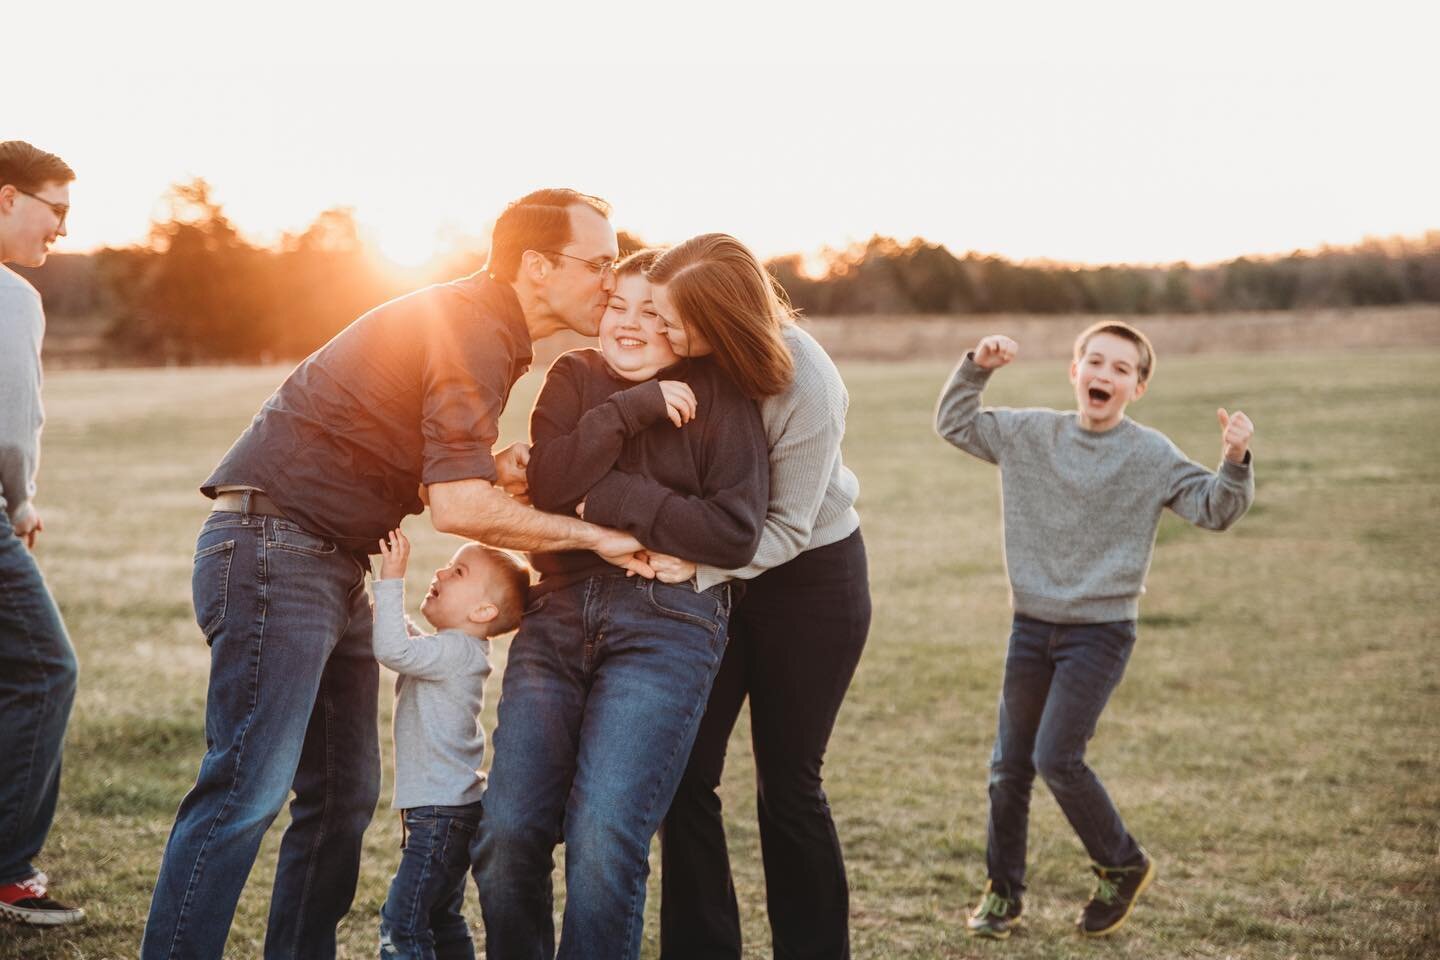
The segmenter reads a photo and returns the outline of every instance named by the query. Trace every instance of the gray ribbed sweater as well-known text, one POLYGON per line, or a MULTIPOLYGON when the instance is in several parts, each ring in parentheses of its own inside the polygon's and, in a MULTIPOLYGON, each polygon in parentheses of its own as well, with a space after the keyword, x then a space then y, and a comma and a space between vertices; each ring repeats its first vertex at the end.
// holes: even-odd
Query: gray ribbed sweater
POLYGON ((0 264, 0 506, 17 526, 31 509, 39 460, 40 434, 44 419, 41 398, 42 373, 40 356, 45 324, 40 295, 31 284, 14 272, 0 264))
POLYGON ((395 760, 394 809, 436 805, 458 806, 478 801, 483 797, 485 737, 480 721, 485 683, 491 671, 489 640, 478 639, 458 630, 448 630, 425 636, 407 622, 404 612, 404 580, 396 578, 374 581, 375 613, 373 644, 376 659, 397 673, 393 725, 395 760))
POLYGON ((769 448, 770 494, 760 544, 751 563, 731 571, 700 565, 695 578, 700 591, 730 579, 751 579, 798 556, 802 552, 840 541, 858 529, 859 517, 854 506, 860 488, 856 476, 841 462, 841 447, 850 397, 836 367, 819 343, 796 324, 786 324, 782 333, 794 360, 794 380, 784 392, 764 399, 759 406, 769 448))
POLYGON ((1188 459, 1167 437, 1128 418, 1106 432, 1082 429, 1076 413, 1042 409, 981 408, 980 395, 991 374, 967 356, 955 370, 939 398, 935 420, 937 432, 949 442, 983 460, 1000 465, 1005 555, 1015 612, 1053 623, 1093 623, 1136 619, 1161 512, 1166 507, 1192 523, 1210 530, 1225 530, 1244 514, 1254 498, 1254 478, 1248 453, 1244 465, 1223 460, 1217 474, 1188 459))

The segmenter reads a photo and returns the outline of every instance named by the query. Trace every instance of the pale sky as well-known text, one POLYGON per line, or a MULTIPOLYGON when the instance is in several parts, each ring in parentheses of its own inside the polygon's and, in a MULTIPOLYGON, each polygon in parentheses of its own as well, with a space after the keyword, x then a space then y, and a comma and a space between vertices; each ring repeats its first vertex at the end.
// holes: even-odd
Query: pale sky
POLYGON ((1440 26, 1436 5, 1411 3, 1159 3, 728 2, 615 4, 431 2, 84 3, 56 1, 5 11, 0 69, 5 87, 0 138, 23 138, 63 156, 77 171, 70 236, 56 250, 83 250, 142 239, 169 183, 203 175, 240 229, 259 243, 303 228, 324 208, 347 205, 385 252, 412 262, 454 236, 483 236, 504 202, 540 186, 569 185, 612 201, 616 225, 662 243, 713 230, 734 233, 764 256, 842 246, 878 234, 943 242, 952 250, 1085 262, 1202 262, 1440 228, 1440 136, 1435 45, 1440 26))

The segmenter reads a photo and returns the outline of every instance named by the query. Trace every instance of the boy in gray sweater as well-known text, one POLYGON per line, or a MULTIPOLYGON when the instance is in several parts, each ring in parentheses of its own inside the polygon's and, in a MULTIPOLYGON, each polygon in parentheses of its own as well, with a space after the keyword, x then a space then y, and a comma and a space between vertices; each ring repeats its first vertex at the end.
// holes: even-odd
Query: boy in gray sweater
POLYGON ((1078 411, 981 407, 980 395, 993 371, 1013 360, 1018 347, 1006 336, 987 336, 958 365, 938 400, 935 429, 952 444, 1001 468, 1005 553, 1014 611, 989 782, 990 809, 987 838, 987 884, 981 902, 966 923, 971 935, 1005 939, 1021 914, 1030 795, 1037 768, 1091 857, 1099 885, 1076 922, 1082 934, 1099 937, 1119 929, 1155 873, 1154 863, 1131 836, 1100 781, 1085 763, 1085 749, 1106 703, 1122 676, 1136 638, 1135 623, 1163 507, 1201 527, 1224 531, 1244 514, 1255 496, 1249 444, 1254 428, 1244 413, 1218 410, 1224 455, 1217 473, 1189 460, 1167 437, 1124 416, 1128 404, 1144 395, 1155 367, 1155 352, 1144 334, 1123 322, 1101 322, 1078 337, 1070 370, 1078 411))
POLYGON ((423 635, 404 613, 404 579, 410 548, 408 540, 397 528, 380 542, 381 578, 375 582, 374 652, 377 660, 397 673, 394 713, 395 775, 393 806, 401 812, 405 835, 402 859, 381 912, 381 957, 474 958, 473 944, 462 912, 465 877, 470 866, 469 845, 481 816, 485 736, 479 722, 485 683, 490 673, 490 637, 515 629, 524 606, 529 579, 527 568, 509 554, 470 541, 436 573, 420 609, 438 632, 423 635))

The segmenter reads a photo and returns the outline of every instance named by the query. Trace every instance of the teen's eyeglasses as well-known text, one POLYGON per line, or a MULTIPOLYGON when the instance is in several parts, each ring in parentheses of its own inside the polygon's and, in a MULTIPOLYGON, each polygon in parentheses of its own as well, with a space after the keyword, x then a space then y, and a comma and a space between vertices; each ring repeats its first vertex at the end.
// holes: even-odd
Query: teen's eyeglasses
POLYGON ((616 261, 609 260, 594 261, 562 253, 558 251, 543 250, 538 252, 578 261, 587 265, 591 272, 599 275, 602 279, 615 275, 616 261))
POLYGON ((54 202, 30 192, 16 187, 17 192, 36 200, 49 207, 58 219, 57 229, 63 228, 66 222, 70 208, 68 204, 54 202))

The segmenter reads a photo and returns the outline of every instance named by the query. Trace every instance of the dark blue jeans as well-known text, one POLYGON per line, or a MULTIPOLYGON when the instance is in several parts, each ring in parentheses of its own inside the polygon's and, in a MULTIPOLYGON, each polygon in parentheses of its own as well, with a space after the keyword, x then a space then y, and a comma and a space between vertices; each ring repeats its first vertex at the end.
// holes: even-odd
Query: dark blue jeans
POLYGON ((1135 621, 1094 624, 1053 624, 1017 614, 1014 618, 999 707, 998 731, 990 766, 987 872, 998 888, 1019 895, 1024 889, 1028 818, 1033 781, 1038 770, 1093 861, 1101 866, 1119 866, 1133 861, 1140 851, 1099 779, 1085 762, 1085 752, 1103 709, 1122 678, 1136 638, 1135 621))
POLYGON ((76 690, 78 669, 75 655, 60 615, 30 551, 15 534, 9 518, 0 509, 0 885, 25 880, 37 872, 30 862, 43 846, 53 820, 60 782, 62 743, 76 690))
POLYGON ((281 842, 264 951, 265 958, 334 958, 336 926, 349 909, 358 877, 362 836, 378 800, 380 768, 377 723, 378 666, 371 652, 371 611, 364 587, 365 562, 288 521, 268 516, 215 512, 203 525, 197 542, 192 581, 196 617, 212 649, 205 724, 207 747, 196 782, 181 804, 163 856, 141 950, 143 958, 220 958, 239 897, 263 836, 293 790, 292 820, 281 842))
POLYGON ((472 939, 463 912, 465 882, 471 865, 469 849, 481 816, 482 804, 478 802, 469 805, 416 807, 402 812, 405 834, 400 865, 391 882, 387 898, 381 910, 380 960, 474 960, 475 955, 472 939))
POLYGON ((650 842, 671 800, 689 754, 725 644, 731 589, 726 583, 699 594, 688 585, 668 585, 639 578, 598 577, 543 595, 526 613, 506 663, 494 742, 494 759, 473 854, 490 960, 549 960, 555 955, 552 882, 553 850, 562 836, 566 846, 566 901, 559 958, 631 958, 639 956, 650 842))

